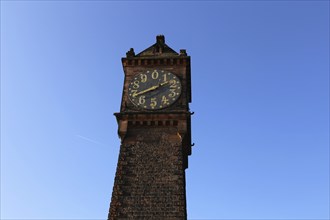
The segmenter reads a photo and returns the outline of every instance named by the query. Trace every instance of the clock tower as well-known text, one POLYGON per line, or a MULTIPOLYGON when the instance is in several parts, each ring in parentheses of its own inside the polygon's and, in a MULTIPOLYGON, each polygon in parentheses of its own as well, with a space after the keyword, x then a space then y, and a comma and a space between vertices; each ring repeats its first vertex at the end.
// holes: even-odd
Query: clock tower
POLYGON ((122 59, 122 63, 125 75, 120 112, 115 114, 118 124, 118 133, 121 139, 120 151, 109 212, 107 219, 187 219, 186 202, 186 191, 185 170, 188 166, 188 157, 191 153, 191 113, 188 106, 191 101, 191 87, 190 58, 184 49, 178 53, 165 44, 165 37, 159 34, 156 38, 156 43, 138 54, 131 48, 122 59))

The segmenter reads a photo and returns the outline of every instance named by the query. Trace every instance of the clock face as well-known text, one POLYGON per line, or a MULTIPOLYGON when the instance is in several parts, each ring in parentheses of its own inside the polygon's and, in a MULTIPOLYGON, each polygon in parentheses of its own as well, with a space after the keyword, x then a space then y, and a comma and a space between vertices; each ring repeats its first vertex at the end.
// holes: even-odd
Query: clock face
POLYGON ((176 101, 179 97, 181 93, 181 83, 179 78, 172 73, 164 70, 154 69, 139 74, 134 77, 133 78, 129 85, 128 91, 128 95, 133 104, 143 109, 152 110, 162 109, 168 107, 176 101))

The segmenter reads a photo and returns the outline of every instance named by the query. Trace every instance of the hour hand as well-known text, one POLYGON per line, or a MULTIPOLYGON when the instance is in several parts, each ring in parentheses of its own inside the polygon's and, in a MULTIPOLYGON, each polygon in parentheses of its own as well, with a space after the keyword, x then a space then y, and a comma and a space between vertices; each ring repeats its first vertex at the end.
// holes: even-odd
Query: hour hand
POLYGON ((159 84, 159 86, 163 86, 169 83, 169 81, 165 81, 165 82, 159 84))

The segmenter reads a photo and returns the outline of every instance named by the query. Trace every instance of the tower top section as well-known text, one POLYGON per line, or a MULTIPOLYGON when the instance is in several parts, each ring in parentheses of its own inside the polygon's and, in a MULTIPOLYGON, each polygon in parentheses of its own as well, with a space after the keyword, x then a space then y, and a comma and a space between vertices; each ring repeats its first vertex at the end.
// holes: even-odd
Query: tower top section
POLYGON ((183 56, 187 56, 186 50, 182 49, 181 48, 180 53, 178 53, 167 45, 165 42, 165 36, 163 35, 157 35, 156 38, 156 43, 139 53, 135 55, 134 49, 132 48, 126 53, 126 57, 129 58, 137 57, 135 58, 144 57, 153 57, 157 56, 164 57, 183 56))

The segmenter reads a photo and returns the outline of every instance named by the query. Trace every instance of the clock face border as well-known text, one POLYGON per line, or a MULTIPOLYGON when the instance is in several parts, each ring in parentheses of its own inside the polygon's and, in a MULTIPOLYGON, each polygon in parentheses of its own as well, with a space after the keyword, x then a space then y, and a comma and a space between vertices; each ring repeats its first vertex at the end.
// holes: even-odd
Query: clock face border
POLYGON ((182 84, 180 79, 177 75, 170 71, 165 70, 158 68, 153 69, 149 69, 136 74, 131 79, 128 85, 128 96, 130 101, 138 108, 142 110, 155 111, 165 109, 173 105, 180 97, 182 93, 182 84))

